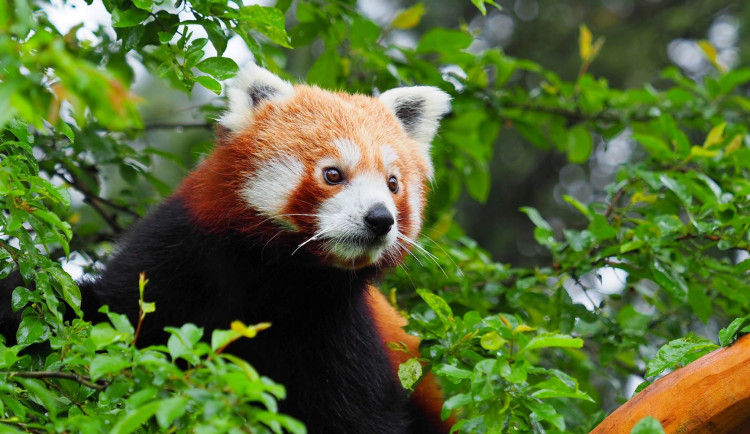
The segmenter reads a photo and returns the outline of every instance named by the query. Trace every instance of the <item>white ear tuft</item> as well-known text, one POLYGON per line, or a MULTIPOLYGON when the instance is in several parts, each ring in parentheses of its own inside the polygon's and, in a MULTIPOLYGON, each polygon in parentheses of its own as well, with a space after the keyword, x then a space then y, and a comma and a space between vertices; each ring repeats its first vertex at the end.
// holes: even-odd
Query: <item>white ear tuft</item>
POLYGON ((450 111, 450 96, 436 87, 422 86, 417 86, 391 89, 381 94, 379 98, 395 115, 408 135, 421 146, 419 150, 429 166, 428 178, 432 178, 432 168, 430 154, 430 144, 437 131, 440 119, 450 111))
POLYGON ((227 96, 229 100, 229 109, 218 121, 232 132, 241 131, 251 124, 254 110, 265 100, 282 100, 291 96, 294 91, 292 85, 269 71, 260 67, 254 63, 250 62, 238 74, 227 88, 227 96))

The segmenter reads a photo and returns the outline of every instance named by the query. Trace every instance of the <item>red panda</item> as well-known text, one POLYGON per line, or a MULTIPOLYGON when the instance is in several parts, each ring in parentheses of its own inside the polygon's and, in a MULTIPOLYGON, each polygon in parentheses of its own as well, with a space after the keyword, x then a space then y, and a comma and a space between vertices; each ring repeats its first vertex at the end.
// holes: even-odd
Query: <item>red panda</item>
POLYGON ((146 317, 137 343, 142 346, 166 342, 164 327, 192 322, 210 332, 238 319, 246 323, 271 322, 272 326, 255 338, 235 342, 226 350, 245 359, 260 372, 287 386, 287 398, 280 403, 280 411, 302 420, 310 433, 447 433, 450 423, 441 420, 442 396, 433 378, 428 376, 410 396, 400 385, 395 372, 408 355, 387 348, 387 342, 404 342, 415 355, 420 341, 402 330, 405 321, 371 284, 383 270, 399 264, 420 232, 427 184, 433 173, 429 148, 441 117, 450 110, 449 95, 433 87, 408 87, 389 90, 377 97, 331 92, 303 85, 294 86, 255 64, 244 69, 228 89, 229 109, 221 119, 216 149, 183 181, 174 194, 127 233, 99 278, 81 282, 86 318, 101 319, 96 309, 103 303, 137 321, 138 311, 138 274, 144 271, 149 281, 144 298, 157 304, 157 310, 146 317))

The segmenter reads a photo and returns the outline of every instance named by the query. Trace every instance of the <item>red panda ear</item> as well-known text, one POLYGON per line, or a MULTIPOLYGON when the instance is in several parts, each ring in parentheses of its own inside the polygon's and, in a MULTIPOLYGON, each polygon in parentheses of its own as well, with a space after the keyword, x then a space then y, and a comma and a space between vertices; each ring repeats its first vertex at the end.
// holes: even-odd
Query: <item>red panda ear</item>
POLYGON ((407 134, 419 145, 420 151, 429 167, 428 177, 432 178, 432 168, 429 150, 431 142, 437 131, 440 119, 450 111, 450 96, 436 87, 420 86, 390 89, 378 97, 394 114, 407 134))
POLYGON ((269 71, 260 67, 253 63, 248 63, 238 74, 228 87, 226 92, 229 102, 229 110, 219 119, 219 123, 234 133, 241 131, 251 125, 255 111, 263 102, 272 100, 277 101, 290 97, 294 92, 292 85, 269 71))

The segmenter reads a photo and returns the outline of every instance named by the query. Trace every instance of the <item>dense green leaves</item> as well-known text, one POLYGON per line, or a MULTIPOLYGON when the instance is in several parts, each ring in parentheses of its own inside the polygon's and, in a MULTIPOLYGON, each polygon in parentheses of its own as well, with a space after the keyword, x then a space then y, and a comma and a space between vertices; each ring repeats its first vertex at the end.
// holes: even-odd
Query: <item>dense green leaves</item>
MULTIPOLYGON (((158 0, 106 1, 115 33, 98 28, 95 41, 81 38, 76 29, 62 35, 33 1, 18 0, 0 11, 0 151, 0 279, 18 268, 24 283, 9 294, 11 306, 23 318, 15 335, 18 345, 0 345, 0 412, 6 425, 29 430, 70 431, 214 431, 305 432, 301 423, 277 413, 276 401, 284 398, 284 389, 223 350, 236 339, 251 338, 270 325, 235 324, 208 337, 194 324, 172 328, 166 346, 136 350, 137 324, 104 309, 111 322, 92 325, 77 318, 82 295, 60 260, 82 258, 88 267, 111 251, 111 240, 174 187, 175 180, 211 148, 206 138, 192 139, 186 153, 144 132, 164 128, 160 117, 143 124, 144 103, 168 86, 189 93, 196 83, 220 96, 223 81, 236 75, 239 66, 226 55, 230 38, 239 36, 260 64, 282 74, 284 68, 322 87, 366 93, 411 84, 436 86, 452 94, 453 112, 443 121, 432 151, 436 169, 421 247, 384 282, 410 317, 410 330, 423 338, 423 348, 398 369, 399 380, 411 389, 430 371, 443 382, 447 399, 442 413, 456 415, 459 432, 588 432, 604 415, 601 403, 615 400, 627 377, 638 374, 649 381, 716 348, 714 343, 689 332, 705 333, 700 324, 722 324, 719 345, 728 345, 750 330, 750 260, 746 256, 750 246, 750 149, 747 126, 749 68, 725 69, 705 40, 698 45, 716 70, 696 81, 676 67, 665 68, 656 84, 619 89, 589 72, 594 61, 607 53, 607 44, 584 25, 576 30, 578 43, 568 54, 582 62, 577 75, 568 75, 478 44, 475 30, 459 23, 426 29, 432 3, 416 3, 392 16, 384 27, 360 12, 351 1, 309 2, 278 1, 274 6, 238 5, 222 0, 194 0, 168 4, 158 0), (506 175, 491 171, 496 142, 516 133, 530 145, 583 168, 617 139, 634 148, 632 159, 618 163, 616 178, 599 197, 562 196, 576 220, 548 214, 533 202, 522 208, 548 261, 527 268, 496 263, 452 222, 453 209, 463 192, 478 202, 488 201, 492 178, 506 175), (157 92, 133 90, 135 64, 160 80, 157 92), (414 45, 397 43, 393 29, 414 35, 414 45), (24 349, 37 342, 50 349, 42 358, 24 349), (168 166, 180 173, 170 179, 168 166)), ((193 114, 198 129, 211 125, 223 103, 208 102, 193 114)), ((478 14, 491 14, 495 1, 471 0, 478 14)), ((656 420, 643 420, 633 432, 661 432, 656 420)), ((142 318, 154 309, 167 309, 141 301, 142 318)))

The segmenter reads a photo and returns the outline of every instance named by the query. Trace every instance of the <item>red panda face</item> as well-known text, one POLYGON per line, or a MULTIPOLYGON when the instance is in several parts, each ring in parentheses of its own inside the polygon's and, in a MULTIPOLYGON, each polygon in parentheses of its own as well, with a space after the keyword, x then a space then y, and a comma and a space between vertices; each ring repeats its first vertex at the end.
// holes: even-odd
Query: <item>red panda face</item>
POLYGON ((399 262, 419 234, 426 193, 425 183, 432 177, 429 147, 440 117, 449 110, 449 97, 441 91, 427 87, 399 88, 384 93, 378 98, 329 92, 313 87, 291 85, 267 71, 253 65, 239 75, 228 92, 230 107, 220 122, 229 131, 212 155, 183 183, 178 194, 186 198, 192 214, 203 226, 213 230, 231 229, 258 236, 267 243, 288 244, 290 256, 302 251, 317 257, 321 264, 354 269, 372 265, 393 265, 399 262))

